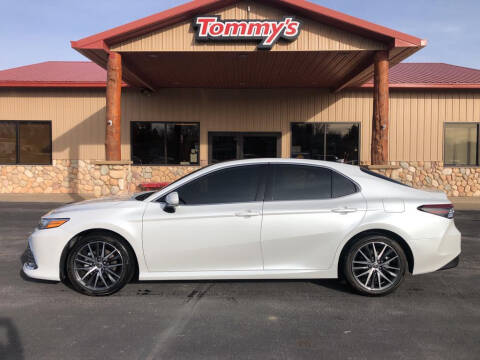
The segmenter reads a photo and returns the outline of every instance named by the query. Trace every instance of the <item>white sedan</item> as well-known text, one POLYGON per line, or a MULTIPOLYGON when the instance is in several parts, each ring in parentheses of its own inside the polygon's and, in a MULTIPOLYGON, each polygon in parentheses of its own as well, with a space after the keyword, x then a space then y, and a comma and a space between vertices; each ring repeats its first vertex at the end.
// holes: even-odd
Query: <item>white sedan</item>
POLYGON ((134 276, 141 280, 268 279, 300 279, 343 278, 359 293, 371 295, 382 295, 392 292, 400 285, 407 271, 416 275, 456 266, 461 252, 461 236, 453 221, 453 206, 443 193, 417 190, 356 166, 323 161, 282 159, 258 159, 227 162, 206 167, 175 182, 158 192, 141 193, 131 197, 94 200, 67 205, 45 214, 28 240, 28 259, 23 268, 24 273, 33 278, 70 282, 75 289, 85 294, 98 296, 112 294, 126 285, 134 276))

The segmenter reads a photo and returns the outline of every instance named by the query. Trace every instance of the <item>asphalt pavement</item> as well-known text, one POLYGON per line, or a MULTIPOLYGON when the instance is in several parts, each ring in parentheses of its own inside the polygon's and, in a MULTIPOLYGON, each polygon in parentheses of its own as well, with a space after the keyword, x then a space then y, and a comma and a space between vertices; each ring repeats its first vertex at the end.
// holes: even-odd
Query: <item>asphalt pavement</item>
POLYGON ((456 223, 463 236, 461 264, 454 269, 414 277, 409 276, 395 293, 381 298, 369 298, 353 294, 345 284, 335 280, 297 281, 210 281, 142 282, 132 283, 114 296, 97 298, 80 295, 61 283, 28 280, 22 275, 20 259, 26 245, 26 238, 43 214, 57 205, 44 203, 10 203, 0 202, 0 359, 283 359, 480 359, 480 211, 456 212, 456 223))

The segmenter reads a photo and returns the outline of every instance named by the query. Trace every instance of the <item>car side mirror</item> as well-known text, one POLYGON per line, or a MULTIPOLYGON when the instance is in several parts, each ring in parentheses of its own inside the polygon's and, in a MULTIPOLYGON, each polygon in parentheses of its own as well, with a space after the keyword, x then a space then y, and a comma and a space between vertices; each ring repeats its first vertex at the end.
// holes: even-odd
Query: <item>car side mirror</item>
POLYGON ((165 210, 168 212, 174 212, 176 207, 180 204, 178 192, 170 192, 165 198, 166 205, 165 210))

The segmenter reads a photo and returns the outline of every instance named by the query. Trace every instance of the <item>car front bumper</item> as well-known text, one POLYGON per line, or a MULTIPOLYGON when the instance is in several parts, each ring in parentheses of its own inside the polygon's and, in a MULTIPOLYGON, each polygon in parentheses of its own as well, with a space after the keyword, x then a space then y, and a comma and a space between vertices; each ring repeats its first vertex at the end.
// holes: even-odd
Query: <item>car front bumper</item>
POLYGON ((460 255, 458 256, 448 263, 438 270, 445 270, 457 267, 459 265, 460 259, 460 255))
POLYGON ((45 280, 60 281, 60 261, 63 250, 70 237, 66 232, 61 229, 50 229, 46 230, 36 230, 29 236, 27 248, 25 255, 25 261, 23 265, 23 271, 28 277, 45 280))

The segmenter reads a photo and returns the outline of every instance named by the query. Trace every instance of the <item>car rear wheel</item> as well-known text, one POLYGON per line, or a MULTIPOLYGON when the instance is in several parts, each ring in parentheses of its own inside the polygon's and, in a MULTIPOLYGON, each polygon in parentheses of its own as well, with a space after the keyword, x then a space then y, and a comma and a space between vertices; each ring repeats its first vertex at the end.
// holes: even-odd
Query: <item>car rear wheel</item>
POLYGON ((371 235, 359 240, 351 246, 343 263, 343 271, 345 278, 350 285, 358 292, 365 295, 377 296, 389 294, 399 287, 404 278, 406 270, 408 266, 405 254, 401 246, 394 240, 382 235, 371 235))
POLYGON ((122 241, 110 235, 98 233, 86 236, 75 243, 68 256, 67 261, 67 272, 68 278, 74 289, 87 295, 94 296, 103 296, 110 295, 118 291, 126 285, 131 279, 133 275, 133 257, 129 250, 122 241))

